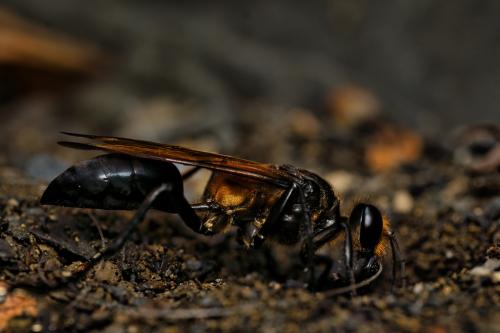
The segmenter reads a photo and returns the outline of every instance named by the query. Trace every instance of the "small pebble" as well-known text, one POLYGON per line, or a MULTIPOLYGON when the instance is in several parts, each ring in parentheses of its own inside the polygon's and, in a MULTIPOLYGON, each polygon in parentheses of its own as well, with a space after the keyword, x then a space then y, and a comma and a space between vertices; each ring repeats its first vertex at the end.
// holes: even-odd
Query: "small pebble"
POLYGON ((61 275, 66 278, 73 276, 71 275, 73 274, 69 271, 62 271, 61 275))
POLYGON ((203 264, 202 263, 201 261, 193 259, 186 261, 186 269, 190 270, 191 271, 197 271, 201 269, 203 264))
POLYGON ((484 209, 484 216, 493 221, 499 219, 500 217, 500 197, 496 197, 490 201, 484 209))
POLYGON ((308 139, 314 138, 318 136, 321 128, 321 124, 312 112, 305 110, 295 110, 290 113, 290 121, 291 131, 295 134, 301 137, 308 139))
POLYGON ((6 205, 8 208, 12 208, 20 206, 19 205, 19 201, 13 198, 11 198, 7 200, 6 205))
POLYGON ((127 329, 127 333, 138 333, 140 332, 140 328, 138 326, 134 325, 129 325, 127 329))
POLYGON ((8 292, 6 285, 2 284, 0 284, 0 304, 4 302, 8 292))
POLYGON ((120 279, 120 273, 118 267, 113 263, 109 261, 105 261, 96 269, 95 276, 96 280, 107 283, 111 283, 112 284, 117 283, 120 279))
POLYGON ((424 284, 421 282, 417 283, 416 283, 413 288, 413 292, 416 294, 419 294, 423 292, 424 290, 424 284))
POLYGON ((387 126, 378 130, 370 139, 366 146, 364 159, 367 167, 373 172, 386 172, 390 170, 395 169, 401 165, 417 161, 420 157, 423 151, 424 144, 421 136, 407 128, 401 128, 393 126, 387 126))
POLYGON ((347 171, 343 170, 334 171, 326 174, 324 178, 331 184, 335 190, 341 193, 347 192, 349 190, 358 186, 360 179, 359 177, 347 171))
POLYGON ((491 258, 486 260, 486 262, 482 265, 474 267, 470 272, 471 275, 482 276, 486 276, 493 275, 493 274, 496 270, 500 268, 500 260, 496 259, 491 259, 491 258))
POLYGON ((43 327, 40 323, 37 323, 33 324, 31 328, 32 332, 42 332, 43 328, 43 327))
POLYGON ((466 192, 467 190, 468 184, 468 180, 466 177, 460 176, 455 178, 448 182, 448 183, 443 190, 442 189, 441 196, 447 201, 452 201, 460 195, 466 192))
POLYGON ((395 212, 403 214, 407 214, 411 212, 414 206, 414 200, 410 193, 404 190, 399 190, 394 194, 393 199, 392 205, 395 212))
POLYGON ((327 97, 327 107, 332 118, 335 123, 343 127, 352 128, 375 117, 380 114, 381 106, 380 100, 370 91, 363 86, 351 85, 346 85, 337 87, 331 91, 327 97))
POLYGON ((202 298, 200 302, 200 305, 204 307, 217 307, 221 305, 221 303, 214 297, 210 296, 206 296, 202 298))

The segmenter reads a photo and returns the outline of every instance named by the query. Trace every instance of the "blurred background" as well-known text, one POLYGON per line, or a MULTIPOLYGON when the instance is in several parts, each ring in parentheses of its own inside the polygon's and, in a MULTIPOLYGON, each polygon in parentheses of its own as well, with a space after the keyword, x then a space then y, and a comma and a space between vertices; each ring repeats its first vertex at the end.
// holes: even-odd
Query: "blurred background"
POLYGON ((244 2, 224 1, 111 1, 94 3, 78 0, 55 0, 48 2, 29 0, 3 0, 0 10, 0 141, 3 163, 19 167, 31 177, 46 181, 82 154, 58 148, 55 143, 63 130, 122 136, 180 144, 275 163, 290 163, 320 171, 331 168, 357 168, 371 172, 390 169, 395 165, 418 158, 427 137, 445 141, 455 129, 474 123, 499 123, 500 49, 498 14, 500 3, 496 1, 457 0, 452 2, 410 1, 323 0, 311 2, 278 0, 244 2))
MULTIPOLYGON (((21 297, 0 281, 0 332, 12 316, 11 326, 15 332, 65 331, 145 332, 159 330, 233 332, 379 331, 384 332, 498 332, 500 295, 500 0, 415 1, 349 0, 160 1, 2 0, 0 4, 0 268, 0 279, 12 285, 29 286, 35 298, 21 297), (115 239, 131 214, 39 206, 39 198, 49 180, 71 164, 96 154, 62 147, 55 142, 66 139, 61 131, 120 136, 175 144, 276 164, 286 163, 311 170, 332 184, 342 203, 342 214, 349 214, 357 201, 375 204, 391 222, 407 260, 408 288, 391 288, 390 266, 364 297, 333 298, 302 289, 300 250, 269 243, 260 250, 242 252, 229 231, 210 238, 196 237, 175 218, 152 215, 119 256, 94 266, 95 274, 86 274, 63 290, 51 288, 80 274, 82 258, 89 258, 108 240, 115 239)), ((197 202, 210 173, 206 171, 187 180, 186 197, 197 202)), ((323 252, 344 267, 341 237, 323 252)))

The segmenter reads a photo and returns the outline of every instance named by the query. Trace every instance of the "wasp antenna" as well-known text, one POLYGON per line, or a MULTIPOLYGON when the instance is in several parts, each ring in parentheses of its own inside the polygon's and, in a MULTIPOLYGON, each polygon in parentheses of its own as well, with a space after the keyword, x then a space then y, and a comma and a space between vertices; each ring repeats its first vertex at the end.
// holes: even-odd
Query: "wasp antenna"
POLYGON ((58 144, 65 147, 82 150, 95 150, 99 149, 99 148, 91 144, 81 143, 77 142, 63 141, 58 141, 58 144))
POLYGON ((351 292, 366 286, 370 284, 374 281, 380 276, 383 271, 383 265, 379 263, 379 268, 377 272, 368 278, 363 280, 359 282, 348 286, 332 289, 327 291, 322 294, 326 296, 326 297, 330 297, 351 292))

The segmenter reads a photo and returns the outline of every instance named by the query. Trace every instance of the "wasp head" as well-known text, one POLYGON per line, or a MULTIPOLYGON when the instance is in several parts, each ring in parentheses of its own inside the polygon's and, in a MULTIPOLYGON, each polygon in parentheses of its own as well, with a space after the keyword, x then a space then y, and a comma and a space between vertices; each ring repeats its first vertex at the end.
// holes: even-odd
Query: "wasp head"
POLYGON ((388 234, 389 227, 389 223, 388 219, 384 218, 379 209, 370 204, 360 203, 355 206, 350 215, 349 220, 349 225, 352 231, 353 244, 356 254, 356 259, 354 265, 354 269, 356 277, 365 276, 370 276, 379 269, 379 265, 381 265, 381 259, 385 253, 387 240, 384 236, 388 234))

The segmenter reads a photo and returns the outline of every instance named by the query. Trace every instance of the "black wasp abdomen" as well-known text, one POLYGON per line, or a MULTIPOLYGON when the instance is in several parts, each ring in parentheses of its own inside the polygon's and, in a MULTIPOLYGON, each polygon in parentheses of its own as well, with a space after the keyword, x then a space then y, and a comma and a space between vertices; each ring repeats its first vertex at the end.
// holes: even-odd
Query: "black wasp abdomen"
MULTIPOLYGON (((104 209, 119 209, 128 210, 135 209, 141 204, 148 193, 163 183, 169 184, 172 188, 171 198, 183 197, 183 185, 182 178, 177 168, 172 163, 117 154, 107 154, 76 164, 65 171, 50 183, 41 199, 41 203, 64 206, 104 209)), ((154 208, 170 212, 176 212, 174 201, 160 198, 156 202, 154 208)))

